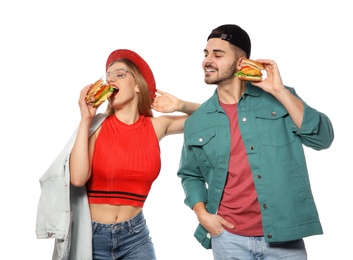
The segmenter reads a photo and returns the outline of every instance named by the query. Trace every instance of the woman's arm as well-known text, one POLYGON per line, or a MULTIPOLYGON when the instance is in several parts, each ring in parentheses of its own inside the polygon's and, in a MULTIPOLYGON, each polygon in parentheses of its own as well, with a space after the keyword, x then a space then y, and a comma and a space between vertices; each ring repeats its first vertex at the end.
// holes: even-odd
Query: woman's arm
POLYGON ((83 88, 80 95, 79 104, 81 112, 81 120, 79 126, 77 135, 70 157, 70 176, 71 184, 75 186, 81 186, 85 185, 87 181, 90 177, 91 171, 91 164, 94 147, 96 136, 95 134, 89 137, 89 131, 91 123, 93 118, 96 113, 97 108, 87 105, 85 98, 90 85, 83 88))
POLYGON ((189 115, 193 113, 200 105, 200 104, 192 102, 182 100, 166 92, 160 91, 162 90, 157 90, 158 95, 156 95, 156 97, 152 104, 152 108, 157 111, 160 112, 164 113, 181 112, 189 115))
POLYGON ((157 95, 152 105, 153 109, 159 112, 166 113, 181 112, 187 115, 165 115, 153 118, 152 119, 156 134, 160 141, 164 136, 172 134, 178 134, 183 132, 184 128, 184 123, 188 116, 194 112, 201 104, 181 100, 174 96, 166 92, 160 90, 156 90, 159 95, 157 95))

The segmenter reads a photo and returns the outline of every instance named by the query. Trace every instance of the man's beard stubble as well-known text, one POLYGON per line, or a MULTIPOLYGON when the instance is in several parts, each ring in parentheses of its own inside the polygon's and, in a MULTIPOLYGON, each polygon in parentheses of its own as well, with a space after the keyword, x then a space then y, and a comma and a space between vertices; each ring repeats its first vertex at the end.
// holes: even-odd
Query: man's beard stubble
MULTIPOLYGON (((229 70, 225 71, 222 75, 219 75, 216 79, 206 78, 205 76, 205 83, 211 85, 213 84, 218 85, 223 82, 231 79, 235 77, 234 76, 237 71, 236 66, 236 62, 235 62, 227 69, 229 70)), ((210 68, 210 66, 206 66, 206 68, 210 68)))

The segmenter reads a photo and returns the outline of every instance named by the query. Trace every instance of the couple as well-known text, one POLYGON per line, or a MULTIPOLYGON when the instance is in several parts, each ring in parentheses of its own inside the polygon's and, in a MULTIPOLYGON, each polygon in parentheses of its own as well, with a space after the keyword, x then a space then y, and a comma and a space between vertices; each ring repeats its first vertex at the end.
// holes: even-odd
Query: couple
POLYGON ((79 100, 81 119, 78 128, 62 152, 41 179, 42 192, 38 208, 36 233, 38 238, 56 237, 53 259, 157 259, 142 210, 152 184, 158 176, 161 167, 159 141, 165 136, 184 132, 184 143, 178 173, 185 193, 185 204, 194 211, 200 223, 195 232, 196 239, 207 249, 212 248, 214 259, 307 259, 303 237, 322 234, 322 229, 311 190, 303 149, 303 145, 319 150, 328 148, 333 141, 334 136, 331 122, 326 115, 312 108, 297 95, 294 89, 283 85, 279 70, 274 60, 257 59, 265 68, 267 76, 262 82, 248 82, 239 80, 234 74, 241 69, 242 59, 250 58, 251 48, 250 36, 238 25, 222 25, 213 30, 207 39, 202 66, 206 83, 217 87, 212 97, 201 105, 181 100, 156 88, 152 71, 146 62, 135 52, 128 50, 117 50, 111 53, 106 62, 107 82, 120 90, 110 97, 106 113, 96 115, 97 108, 87 104, 85 98, 91 84, 82 89, 79 100), (181 111, 186 115, 162 115, 154 118, 151 108, 161 112, 181 111), (47 198, 54 188, 58 191, 52 199, 47 198))

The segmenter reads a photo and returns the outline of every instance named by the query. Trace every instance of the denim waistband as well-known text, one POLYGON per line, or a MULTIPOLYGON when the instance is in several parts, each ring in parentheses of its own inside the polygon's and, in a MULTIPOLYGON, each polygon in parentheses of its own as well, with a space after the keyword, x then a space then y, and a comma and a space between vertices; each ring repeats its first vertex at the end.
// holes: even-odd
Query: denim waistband
POLYGON ((101 228, 106 229, 114 229, 114 230, 127 227, 127 228, 132 227, 136 225, 142 223, 140 222, 144 221, 144 216, 142 211, 139 212, 139 213, 132 218, 126 221, 122 222, 115 223, 111 224, 108 224, 96 222, 92 220, 92 226, 101 228))

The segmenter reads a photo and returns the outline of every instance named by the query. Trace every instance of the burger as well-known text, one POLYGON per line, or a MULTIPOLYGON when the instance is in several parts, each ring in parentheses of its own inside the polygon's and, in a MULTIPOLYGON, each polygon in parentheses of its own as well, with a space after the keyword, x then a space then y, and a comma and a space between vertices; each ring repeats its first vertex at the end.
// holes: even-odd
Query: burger
POLYGON ((250 59, 244 59, 242 62, 241 66, 243 66, 241 68, 234 76, 238 77, 240 80, 249 81, 262 81, 262 75, 263 75, 261 71, 265 69, 263 65, 260 63, 250 59))
POLYGON ((113 86, 109 85, 101 79, 99 79, 91 86, 86 96, 86 102, 94 107, 98 107, 99 106, 111 96, 116 89, 113 86))

